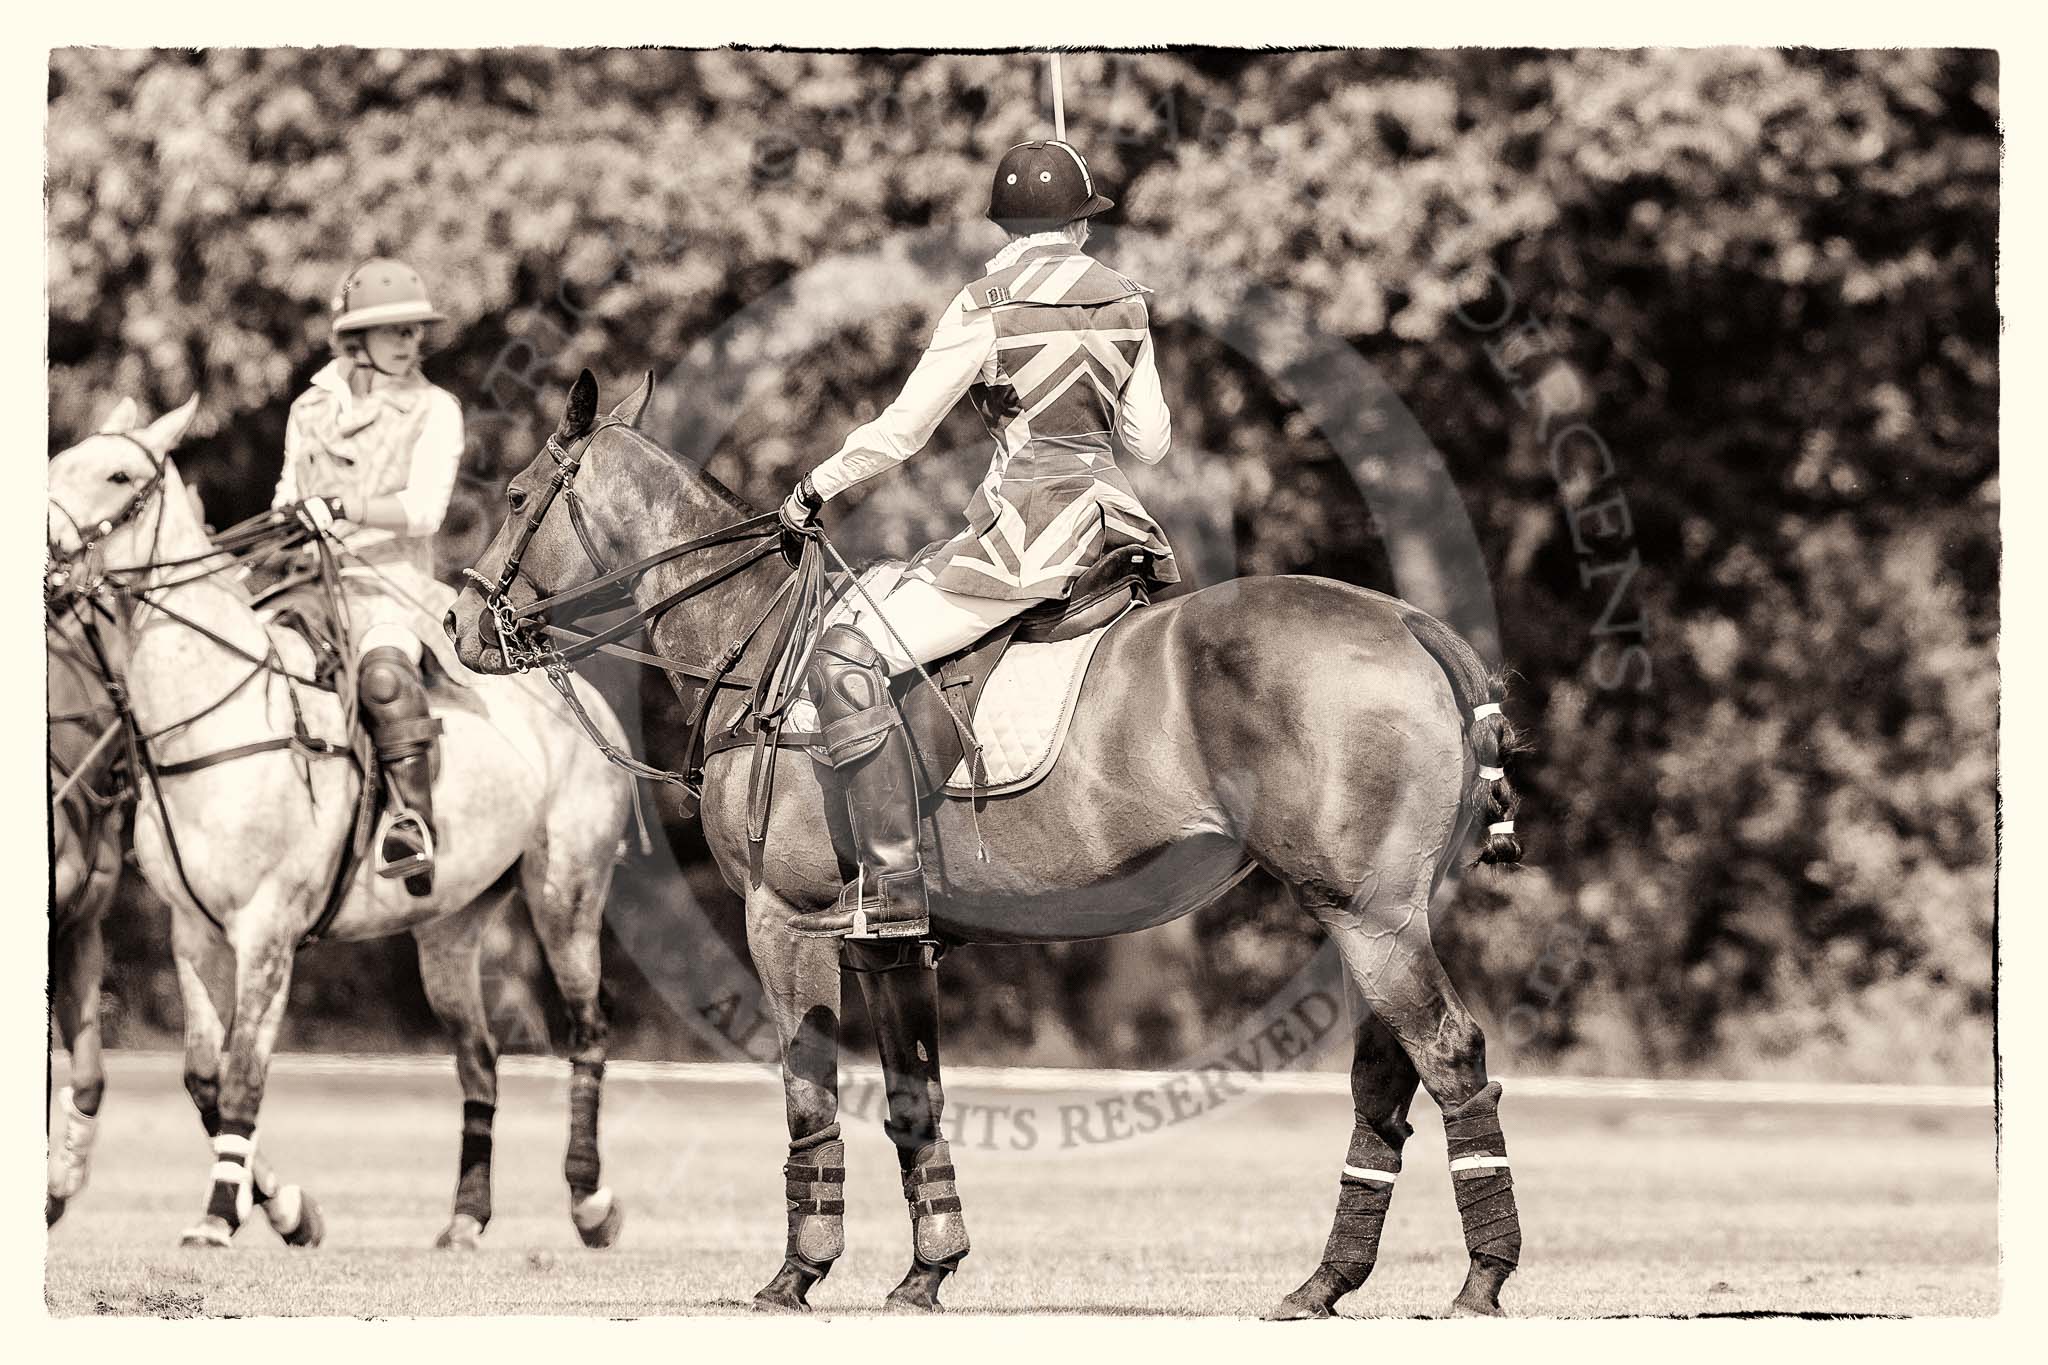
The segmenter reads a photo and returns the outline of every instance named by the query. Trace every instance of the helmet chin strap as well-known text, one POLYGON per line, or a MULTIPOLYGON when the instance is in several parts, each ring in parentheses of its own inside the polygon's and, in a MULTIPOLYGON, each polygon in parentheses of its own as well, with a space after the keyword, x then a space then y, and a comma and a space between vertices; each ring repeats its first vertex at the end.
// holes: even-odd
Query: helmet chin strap
POLYGON ((345 347, 345 351, 353 365, 365 366, 378 375, 389 378, 397 379, 405 377, 406 371, 388 371, 376 362, 367 341, 358 334, 352 334, 356 339, 345 347))

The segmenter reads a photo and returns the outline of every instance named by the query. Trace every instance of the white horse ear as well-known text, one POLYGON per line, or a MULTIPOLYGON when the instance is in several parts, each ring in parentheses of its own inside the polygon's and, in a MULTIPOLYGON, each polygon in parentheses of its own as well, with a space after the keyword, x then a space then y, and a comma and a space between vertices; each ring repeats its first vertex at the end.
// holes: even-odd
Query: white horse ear
POLYGON ((200 397, 195 393, 186 403, 159 418, 136 436, 142 444, 159 456, 167 455, 184 437, 198 409, 200 397))
POLYGON ((123 397, 114 408, 100 423, 96 429, 100 433, 125 433, 133 430, 138 425, 139 413, 138 407, 133 397, 123 397))
POLYGON ((645 373, 641 384, 618 405, 613 409, 611 415, 636 428, 652 398, 655 384, 655 373, 650 369, 645 373))

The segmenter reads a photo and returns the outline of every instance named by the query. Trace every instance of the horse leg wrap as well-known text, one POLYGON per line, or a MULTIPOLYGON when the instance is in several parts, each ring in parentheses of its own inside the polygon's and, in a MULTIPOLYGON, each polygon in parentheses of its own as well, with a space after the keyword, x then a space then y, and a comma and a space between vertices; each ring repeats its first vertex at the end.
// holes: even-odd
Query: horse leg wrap
POLYGON ((487 1226, 492 1214, 491 1185, 491 1166, 493 1151, 494 1104, 482 1101, 464 1101, 463 1122, 459 1163, 459 1174, 454 1209, 456 1215, 468 1214, 481 1226, 487 1226))
POLYGON ((1340 1181, 1336 1212, 1321 1262, 1338 1294, 1349 1293, 1364 1284, 1375 1264, 1384 1225, 1401 1164, 1401 1152, 1372 1128, 1361 1124, 1355 1128, 1340 1181))
POLYGON ((60 1141, 50 1149, 48 1164, 48 1194, 60 1199, 69 1199, 81 1193, 89 1178, 91 1151, 96 1137, 96 1116, 85 1114, 75 1101, 73 1089, 66 1087, 60 1093, 60 1108, 65 1117, 64 1133, 60 1141))
POLYGON ((1502 1086, 1490 1081, 1480 1092, 1461 1105, 1443 1110, 1454 1192, 1468 1251, 1474 1257, 1487 1256, 1512 1267, 1518 1263, 1522 1237, 1498 1110, 1502 1086))
POLYGON ((787 1255, 823 1272, 844 1251, 844 1146, 837 1123, 815 1135, 790 1143, 790 1160, 784 1167, 788 1221, 787 1255))
POLYGON ((570 1086, 570 1139, 564 1166, 564 1174, 573 1198, 579 1202, 589 1198, 598 1188, 601 1170, 598 1142, 598 1119, 604 1068, 604 1062, 573 1062, 570 1086))
POLYGON ((252 1177, 250 1166, 254 1151, 253 1124, 222 1121, 222 1130, 212 1140, 215 1159, 212 1171, 212 1187, 206 1211, 208 1215, 221 1218, 232 1229, 237 1229, 252 1211, 252 1177))
POLYGON ((921 1147, 902 1180, 913 1228, 913 1250, 917 1262, 935 1266, 953 1264, 965 1256, 970 1248, 947 1141, 940 1139, 921 1147))

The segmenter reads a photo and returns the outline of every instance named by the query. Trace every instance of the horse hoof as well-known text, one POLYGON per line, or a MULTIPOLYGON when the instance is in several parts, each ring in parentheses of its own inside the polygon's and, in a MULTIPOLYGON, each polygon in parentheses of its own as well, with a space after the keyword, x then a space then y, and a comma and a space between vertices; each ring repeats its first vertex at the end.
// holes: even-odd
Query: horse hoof
POLYGON ((181 1235, 181 1246, 188 1248, 217 1249, 230 1247, 234 1230, 220 1217, 208 1214, 181 1235))
POLYGON ((1469 1302, 1462 1297, 1453 1301, 1442 1316, 1448 1318, 1487 1317, 1504 1317, 1504 1311, 1497 1303, 1469 1302))
POLYGON ((618 1239, 624 1221, 623 1206, 606 1186, 598 1190, 580 1204, 572 1206, 572 1219, 585 1246, 595 1249, 610 1248, 618 1239))
POLYGON ((481 1221, 472 1215, 458 1212, 435 1240, 435 1249, 471 1251, 477 1250, 484 1227, 481 1221))
POLYGON ((1265 1314, 1262 1320, 1272 1322, 1326 1319, 1335 1316, 1332 1306, 1317 1299, 1288 1295, 1265 1314))
POLYGON ((790 1256, 776 1275, 753 1299, 753 1308, 755 1312, 786 1314, 807 1313, 812 1310, 806 1299, 809 1289, 824 1277, 829 1265, 823 1269, 815 1269, 790 1256))
POLYGON ((46 1228, 52 1226, 61 1219, 67 1205, 67 1200, 53 1195, 46 1195, 46 1228))
POLYGON ((899 1285, 886 1297, 885 1306, 897 1310, 924 1313, 941 1313, 945 1311, 938 1298, 938 1291, 945 1278, 955 1268, 951 1265, 939 1266, 915 1261, 899 1285))
POLYGON ((309 1249, 317 1247, 323 1242, 325 1232, 323 1211, 315 1199, 310 1194, 300 1191, 301 1209, 298 1224, 289 1232, 281 1234, 283 1241, 288 1245, 296 1248, 309 1249))

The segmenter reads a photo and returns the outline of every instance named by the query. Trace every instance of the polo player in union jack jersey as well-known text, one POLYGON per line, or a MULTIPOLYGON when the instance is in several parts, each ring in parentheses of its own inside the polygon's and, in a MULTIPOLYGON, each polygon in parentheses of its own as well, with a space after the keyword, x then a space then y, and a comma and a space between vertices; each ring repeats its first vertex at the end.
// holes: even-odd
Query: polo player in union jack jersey
POLYGON ((1115 463, 1117 447, 1150 464, 1170 449, 1170 421, 1156 370, 1144 288, 1084 254, 1090 218, 1114 206, 1095 187, 1082 154, 1062 140, 1026 142, 1007 151, 996 169, 988 214, 1012 239, 947 306, 921 359, 896 400, 800 481, 781 509, 784 524, 798 532, 815 521, 824 502, 915 455, 963 393, 971 397, 996 442, 991 467, 967 509, 968 528, 915 565, 874 612, 828 629, 819 642, 810 679, 830 762, 846 803, 862 873, 830 911, 795 916, 791 927, 807 936, 914 937, 929 932, 912 755, 887 683, 890 677, 955 652, 1034 604, 1065 597, 1086 569, 1120 548, 1142 547, 1156 556, 1155 578, 1178 579, 1167 541, 1115 463))

